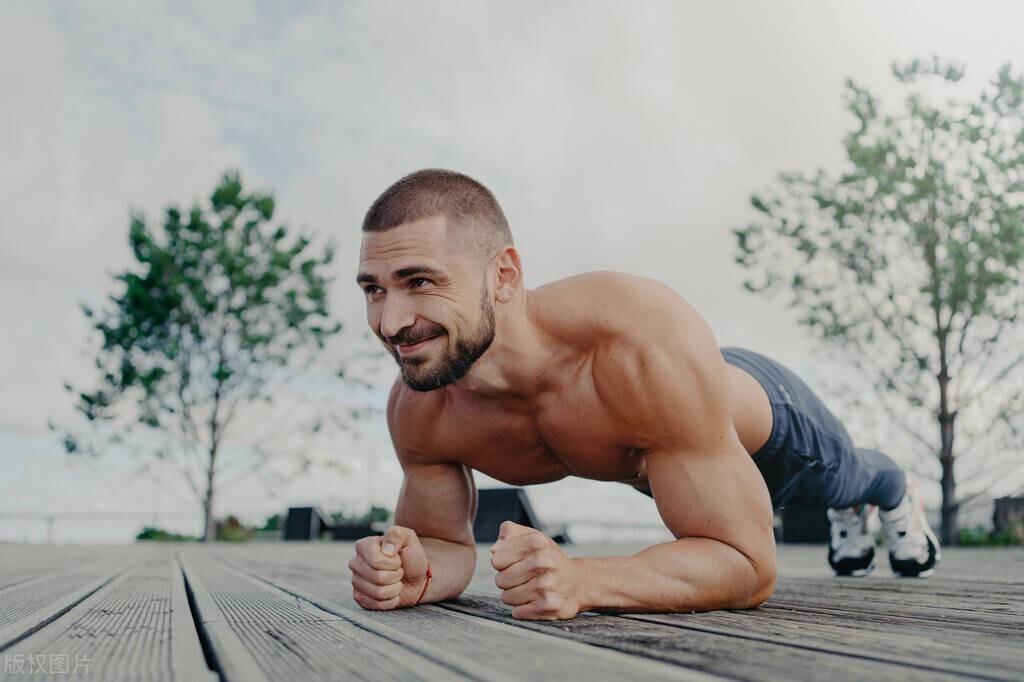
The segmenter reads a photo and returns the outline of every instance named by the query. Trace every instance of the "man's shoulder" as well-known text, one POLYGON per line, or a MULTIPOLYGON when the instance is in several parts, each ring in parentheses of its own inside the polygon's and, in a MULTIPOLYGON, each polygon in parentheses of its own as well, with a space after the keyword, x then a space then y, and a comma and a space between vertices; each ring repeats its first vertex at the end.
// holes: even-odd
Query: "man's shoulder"
POLYGON ((598 270, 581 273, 547 283, 537 288, 538 292, 548 292, 553 295, 577 295, 582 292, 599 292, 611 295, 617 294, 624 296, 634 295, 639 292, 666 289, 671 290, 667 285, 653 278, 607 270, 598 270))
POLYGON ((534 290, 539 302, 538 308, 546 327, 573 335, 584 334, 590 339, 616 343, 633 339, 646 339, 649 343, 663 333, 666 325, 691 324, 700 320, 700 316, 680 294, 666 284, 652 278, 611 271, 593 271, 555 281, 534 290))
POLYGON ((704 424, 703 415, 708 413, 710 401, 721 393, 722 376, 715 369, 722 364, 719 346, 708 324, 695 308, 669 286, 651 278, 602 272, 582 274, 577 282, 563 280, 557 285, 578 288, 565 298, 586 298, 585 312, 571 324, 591 335, 588 343, 590 376, 595 392, 609 415, 650 438, 651 447, 693 440, 690 424, 704 424), (693 420, 679 420, 676 416, 681 412, 694 416, 693 420))

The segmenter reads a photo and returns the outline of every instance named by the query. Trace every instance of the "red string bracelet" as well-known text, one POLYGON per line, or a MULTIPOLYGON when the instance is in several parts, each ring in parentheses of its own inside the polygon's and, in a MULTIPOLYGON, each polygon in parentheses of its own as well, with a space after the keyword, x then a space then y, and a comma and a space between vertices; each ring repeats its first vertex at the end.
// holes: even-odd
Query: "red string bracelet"
POLYGON ((431 580, 432 575, 428 560, 427 564, 426 581, 422 590, 417 600, 413 605, 414 606, 418 605, 422 599, 426 592, 431 580))

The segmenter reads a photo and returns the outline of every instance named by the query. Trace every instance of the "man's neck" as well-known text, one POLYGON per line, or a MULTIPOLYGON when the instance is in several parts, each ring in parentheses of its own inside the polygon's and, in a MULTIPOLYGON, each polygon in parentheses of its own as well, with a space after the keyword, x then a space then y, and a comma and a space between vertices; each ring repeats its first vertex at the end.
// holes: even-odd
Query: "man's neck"
POLYGON ((536 323, 530 313, 530 298, 533 294, 524 288, 514 300, 496 308, 495 333, 494 340, 489 348, 472 367, 466 375, 454 385, 459 389, 479 396, 499 399, 510 398, 529 400, 536 398, 552 385, 551 365, 557 354, 552 351, 552 341, 536 323))

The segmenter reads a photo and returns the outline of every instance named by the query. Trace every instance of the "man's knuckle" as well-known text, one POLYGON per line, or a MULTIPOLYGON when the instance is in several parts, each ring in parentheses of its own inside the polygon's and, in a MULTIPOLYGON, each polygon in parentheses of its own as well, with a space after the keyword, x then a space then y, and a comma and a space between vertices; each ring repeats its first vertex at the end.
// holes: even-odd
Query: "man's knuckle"
POLYGON ((415 531, 407 527, 394 525, 388 530, 388 535, 401 539, 409 539, 417 537, 415 531))
POLYGON ((555 564, 553 558, 547 554, 539 553, 533 557, 532 564, 533 569, 540 572, 547 572, 554 568, 555 564))

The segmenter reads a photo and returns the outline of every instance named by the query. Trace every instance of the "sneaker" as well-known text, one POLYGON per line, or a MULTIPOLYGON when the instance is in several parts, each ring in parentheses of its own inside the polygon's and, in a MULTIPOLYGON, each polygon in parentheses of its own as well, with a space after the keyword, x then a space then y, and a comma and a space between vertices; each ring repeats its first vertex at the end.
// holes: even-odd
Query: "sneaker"
POLYGON ((829 563, 837 576, 863 576, 869 574, 874 568, 875 547, 874 536, 869 526, 876 507, 861 504, 859 510, 855 508, 839 509, 828 509, 827 514, 831 527, 831 535, 828 556, 829 563))
POLYGON ((941 558, 941 551, 938 540, 928 524, 925 516, 923 503, 916 482, 908 475, 905 495, 895 509, 888 511, 880 510, 880 518, 889 553, 890 565, 895 575, 903 577, 926 577, 934 573, 934 567, 941 558))

